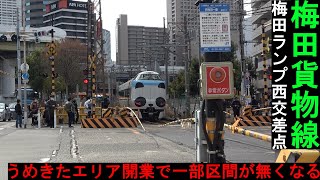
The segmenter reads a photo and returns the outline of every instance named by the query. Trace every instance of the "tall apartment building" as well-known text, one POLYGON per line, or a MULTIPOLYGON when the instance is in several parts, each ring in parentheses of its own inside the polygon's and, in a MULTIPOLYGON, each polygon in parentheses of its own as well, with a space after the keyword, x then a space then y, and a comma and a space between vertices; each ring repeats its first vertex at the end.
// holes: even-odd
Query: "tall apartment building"
POLYGON ((43 17, 43 20, 44 26, 49 26, 53 25, 55 27, 61 28, 67 32, 67 38, 75 39, 79 39, 83 42, 85 43, 87 39, 87 23, 88 15, 87 2, 77 1, 64 0, 60 0, 53 3, 46 5, 46 13, 43 17))
POLYGON ((22 24, 21 17, 22 13, 21 12, 21 0, 0 0, 0 31, 5 31, 15 29, 17 22, 17 8, 19 8, 20 15, 20 25, 22 24))
MULTIPOLYGON (((253 44, 253 48, 252 55, 255 60, 257 68, 256 71, 257 75, 257 79, 255 83, 257 99, 261 99, 263 96, 264 85, 263 74, 263 68, 264 70, 263 64, 263 60, 261 56, 262 52, 262 42, 261 44, 262 36, 262 27, 263 25, 267 25, 265 28, 266 38, 270 37, 271 39, 271 31, 272 27, 271 22, 272 17, 271 8, 271 1, 265 1, 253 0, 252 3, 252 8, 253 12, 255 12, 252 16, 252 23, 253 27, 252 40, 257 43, 253 44)), ((271 56, 267 55, 267 67, 272 65, 271 64, 271 56)), ((271 82, 272 81, 268 80, 269 94, 271 91, 271 82)))
POLYGON ((127 24, 127 15, 120 15, 120 18, 117 19, 117 51, 116 49, 117 55, 117 61, 116 59, 118 65, 145 65, 150 67, 154 67, 155 62, 160 65, 164 64, 165 50, 160 47, 156 45, 163 45, 165 36, 163 28, 156 27, 134 26, 127 24))
POLYGON ((105 43, 104 44, 103 49, 105 50, 103 50, 106 61, 106 64, 112 64, 111 53, 111 46, 110 31, 103 29, 103 38, 105 43))
POLYGON ((26 27, 43 27, 43 16, 46 12, 46 5, 56 1, 57 0, 24 0, 25 2, 25 6, 24 11, 25 9, 25 15, 26 27))
MULTIPOLYGON (((179 45, 185 44, 184 32, 184 18, 186 15, 187 23, 187 29, 191 42, 191 58, 199 58, 199 53, 200 32, 199 11, 197 6, 195 6, 195 0, 167 0, 167 15, 168 23, 167 21, 169 31, 170 43, 179 45)), ((221 0, 220 3, 226 3, 230 5, 231 29, 231 39, 238 48, 237 53, 238 58, 240 55, 239 29, 240 17, 240 10, 239 1, 229 0, 221 0)), ((176 55, 170 54, 171 65, 183 65, 186 57, 185 55, 185 49, 182 47, 174 47, 172 48, 176 55)))

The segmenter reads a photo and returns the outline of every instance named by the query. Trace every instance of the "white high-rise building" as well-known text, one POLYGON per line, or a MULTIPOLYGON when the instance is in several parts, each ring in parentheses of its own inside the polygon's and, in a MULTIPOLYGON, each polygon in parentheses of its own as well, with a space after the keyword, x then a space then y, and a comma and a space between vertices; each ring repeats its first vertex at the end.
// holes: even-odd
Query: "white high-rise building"
POLYGON ((106 65, 111 64, 112 64, 111 53, 111 46, 110 31, 103 29, 103 38, 105 43, 104 44, 103 48, 106 64, 106 65))
POLYGON ((21 14, 22 16, 21 9, 21 0, 0 0, 0 31, 10 31, 15 30, 15 29, 17 22, 17 8, 19 9, 20 17, 20 26, 21 24, 21 14))
MULTIPOLYGON (((272 17, 271 8, 271 0, 267 1, 259 1, 255 0, 257 1, 252 1, 252 8, 254 13, 252 17, 252 22, 253 28, 252 39, 254 43, 253 46, 252 56, 253 56, 256 64, 257 70, 256 68, 257 79, 255 83, 256 92, 256 99, 263 99, 264 87, 264 81, 263 77, 264 71, 263 63, 263 58, 261 58, 262 50, 263 45, 262 44, 261 39, 262 41, 262 25, 266 26, 265 27, 265 30, 266 38, 271 38, 271 31, 272 27, 271 22, 272 17)), ((267 67, 272 65, 270 53, 266 54, 267 58, 267 67)), ((271 81, 267 79, 267 84, 269 88, 269 94, 271 91, 271 81)))
MULTIPOLYGON (((181 45, 185 44, 184 31, 184 17, 186 17, 187 23, 187 30, 190 36, 191 44, 191 58, 199 58, 199 49, 200 33, 199 11, 197 6, 195 6, 195 0, 167 0, 167 23, 169 31, 170 43, 174 44, 181 45)), ((230 5, 230 11, 231 23, 230 21, 231 29, 231 38, 232 42, 236 45, 237 49, 237 57, 240 57, 240 49, 239 34, 240 20, 241 14, 240 1, 230 0, 221 0, 220 3, 225 3, 230 5)), ((185 53, 184 47, 172 47, 172 49, 177 55, 170 54, 170 59, 171 65, 184 65, 185 53)))

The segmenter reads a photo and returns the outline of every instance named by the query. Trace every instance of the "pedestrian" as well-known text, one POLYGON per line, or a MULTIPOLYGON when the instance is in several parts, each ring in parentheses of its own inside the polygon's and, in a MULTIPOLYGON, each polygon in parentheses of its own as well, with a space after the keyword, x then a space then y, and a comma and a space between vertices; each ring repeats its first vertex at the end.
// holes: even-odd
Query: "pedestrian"
POLYGON ((54 110, 56 109, 57 105, 57 104, 54 98, 54 95, 51 95, 49 101, 47 102, 48 106, 49 123, 50 128, 54 128, 54 110))
POLYGON ((234 101, 233 101, 231 106, 232 106, 234 114, 235 117, 240 116, 241 103, 240 102, 237 97, 236 99, 235 97, 234 101))
POLYGON ((87 97, 87 100, 84 104, 85 109, 87 114, 87 118, 90 118, 91 116, 91 111, 92 101, 90 97, 87 97))
POLYGON ((103 104, 101 106, 103 107, 101 108, 107 109, 110 104, 110 101, 108 96, 106 96, 103 100, 101 104, 103 104))
POLYGON ((17 117, 16 120, 16 128, 18 128, 18 125, 21 129, 22 127, 22 107, 20 103, 20 99, 17 99, 17 104, 15 106, 15 111, 17 116, 15 117, 17 117))
POLYGON ((76 99, 73 99, 72 102, 74 106, 75 114, 75 122, 72 124, 76 123, 77 124, 79 120, 79 114, 78 107, 76 99))
POLYGON ((64 108, 68 115, 68 121, 69 127, 74 127, 70 124, 72 124, 74 120, 74 113, 75 111, 73 103, 70 101, 73 100, 69 97, 67 102, 66 103, 64 108))
POLYGON ((37 123, 35 123, 37 117, 36 116, 38 113, 38 103, 36 99, 34 98, 32 103, 30 105, 30 109, 31 113, 32 123, 31 125, 33 126, 37 123))
POLYGON ((259 104, 257 100, 256 101, 255 97, 252 97, 252 99, 250 105, 251 105, 253 109, 259 108, 259 104))

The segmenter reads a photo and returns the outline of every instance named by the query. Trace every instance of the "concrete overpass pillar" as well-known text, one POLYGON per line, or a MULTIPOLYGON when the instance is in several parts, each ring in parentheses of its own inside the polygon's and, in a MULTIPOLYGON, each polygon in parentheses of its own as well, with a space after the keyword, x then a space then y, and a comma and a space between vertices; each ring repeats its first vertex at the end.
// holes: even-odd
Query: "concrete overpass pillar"
MULTIPOLYGON (((12 76, 6 75, 2 75, 2 93, 4 97, 12 97, 15 90, 15 78, 12 76)), ((15 73, 16 59, 4 59, 3 62, 3 71, 8 73, 11 75, 15 75, 15 73)))

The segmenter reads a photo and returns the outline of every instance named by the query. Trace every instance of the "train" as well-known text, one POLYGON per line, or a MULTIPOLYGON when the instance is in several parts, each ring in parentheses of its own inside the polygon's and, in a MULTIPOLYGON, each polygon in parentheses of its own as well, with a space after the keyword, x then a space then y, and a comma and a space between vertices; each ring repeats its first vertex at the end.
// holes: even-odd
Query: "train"
POLYGON ((118 90, 123 96, 127 97, 127 101, 122 101, 122 105, 128 106, 135 110, 139 110, 143 119, 152 120, 156 121, 164 117, 164 110, 166 103, 166 92, 165 81, 161 79, 159 73, 152 71, 145 71, 139 73, 132 79, 123 84, 120 85, 118 90))

